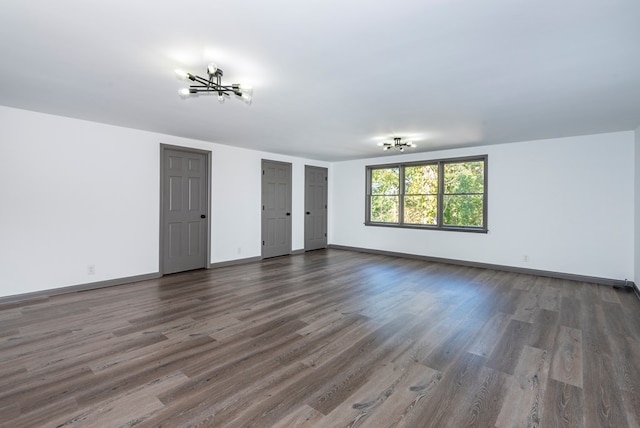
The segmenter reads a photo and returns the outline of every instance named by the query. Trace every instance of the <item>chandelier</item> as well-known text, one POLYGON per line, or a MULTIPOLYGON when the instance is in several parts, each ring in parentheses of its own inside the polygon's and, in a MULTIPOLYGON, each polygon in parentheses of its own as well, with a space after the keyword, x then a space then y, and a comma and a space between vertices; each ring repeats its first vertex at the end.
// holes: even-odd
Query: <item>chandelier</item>
POLYGON ((184 98, 193 95, 197 95, 203 93, 208 94, 217 95, 219 103, 222 103, 232 95, 250 105, 252 101, 253 89, 245 85, 235 84, 227 85, 223 85, 221 81, 224 72, 214 64, 209 64, 207 68, 208 79, 203 77, 179 70, 176 70, 176 74, 181 78, 195 82, 187 88, 183 88, 179 90, 179 95, 184 98))
POLYGON ((392 149, 398 150, 402 152, 407 147, 413 148, 418 147, 414 143, 409 141, 405 142, 402 142, 400 137, 394 137, 392 142, 381 142, 376 145, 383 147, 384 151, 392 149))

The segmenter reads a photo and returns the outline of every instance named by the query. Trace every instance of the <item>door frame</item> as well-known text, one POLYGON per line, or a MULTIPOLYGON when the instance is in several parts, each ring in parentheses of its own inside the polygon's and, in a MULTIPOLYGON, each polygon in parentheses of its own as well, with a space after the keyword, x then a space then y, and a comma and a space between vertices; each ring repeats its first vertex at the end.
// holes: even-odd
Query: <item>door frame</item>
MULTIPOLYGON (((261 225, 260 242, 264 242, 265 236, 264 208, 264 177, 265 163, 277 164, 287 166, 289 171, 289 203, 290 207, 289 222, 289 247, 287 253, 279 256, 291 255, 293 251, 292 249, 293 239, 293 164, 289 162, 272 160, 263 158, 261 161, 261 199, 260 203, 261 211, 261 225)), ((264 249, 264 243, 261 246, 261 253, 260 258, 265 260, 264 249)))
POLYGON ((325 198, 325 240, 325 244, 324 248, 327 248, 328 244, 328 172, 328 168, 324 167, 309 165, 305 165, 304 176, 305 176, 304 189, 304 208, 305 212, 304 225, 304 251, 314 251, 307 248, 307 236, 308 232, 307 228, 306 213, 308 208, 307 205, 307 172, 310 170, 321 170, 326 173, 325 198))
POLYGON ((164 276, 164 257, 165 243, 163 226, 164 222, 164 191, 165 154, 167 150, 180 151, 186 153, 195 153, 205 155, 205 178, 204 182, 205 186, 206 222, 205 269, 211 269, 211 178, 211 171, 210 173, 212 152, 208 150, 204 150, 181 146, 177 146, 161 143, 159 152, 160 156, 159 181, 159 217, 160 221, 159 226, 159 274, 164 276))

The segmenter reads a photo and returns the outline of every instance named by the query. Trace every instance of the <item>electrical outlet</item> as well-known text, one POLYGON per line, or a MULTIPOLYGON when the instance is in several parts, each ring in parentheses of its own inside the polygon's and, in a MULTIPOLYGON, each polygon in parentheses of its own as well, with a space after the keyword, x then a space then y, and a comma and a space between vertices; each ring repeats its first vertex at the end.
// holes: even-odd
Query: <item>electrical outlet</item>
POLYGON ((528 261, 529 263, 529 257, 528 255, 524 255, 523 258, 523 262, 527 263, 528 261))
POLYGON ((95 273, 95 265, 88 265, 87 272, 88 275, 94 275, 95 273))

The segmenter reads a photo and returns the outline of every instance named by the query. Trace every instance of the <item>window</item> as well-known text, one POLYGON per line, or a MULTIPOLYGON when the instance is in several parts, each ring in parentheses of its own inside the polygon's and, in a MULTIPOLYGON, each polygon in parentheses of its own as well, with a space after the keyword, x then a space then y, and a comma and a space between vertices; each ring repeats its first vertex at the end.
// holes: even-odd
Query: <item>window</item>
POLYGON ((387 168, 373 169, 371 172, 371 222, 394 223, 399 223, 399 167, 387 168))
POLYGON ((487 199, 486 195, 487 183, 486 172, 487 156, 472 157, 390 165, 368 166, 366 170, 367 178, 367 210, 365 224, 370 225, 487 232, 487 199))

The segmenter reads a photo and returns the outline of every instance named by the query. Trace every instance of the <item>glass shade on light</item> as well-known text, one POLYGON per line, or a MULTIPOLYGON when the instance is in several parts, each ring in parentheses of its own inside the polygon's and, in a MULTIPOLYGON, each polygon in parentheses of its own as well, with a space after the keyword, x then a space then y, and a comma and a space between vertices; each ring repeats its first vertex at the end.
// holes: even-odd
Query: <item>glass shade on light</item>
POLYGON ((189 75, 189 73, 185 72, 186 71, 180 69, 176 69, 175 72, 177 76, 178 77, 182 79, 188 79, 189 75))
POLYGON ((251 86, 245 85, 238 85, 239 90, 244 94, 251 96, 253 95, 253 89, 251 86))
POLYGON ((242 93, 241 98, 242 100, 248 104, 252 103, 253 95, 253 88, 249 86, 244 85, 240 85, 240 89, 242 93))
POLYGON ((217 71, 218 69, 216 65, 212 63, 210 63, 207 67, 207 73, 210 75, 214 75, 217 71))
POLYGON ((245 94, 243 94, 243 96, 241 98, 245 103, 250 104, 252 103, 252 96, 245 94))
POLYGON ((238 84, 233 84, 232 86, 234 94, 238 97, 243 101, 249 104, 251 103, 253 95, 253 88, 250 86, 238 84))
POLYGON ((178 92, 181 97, 184 98, 185 98, 191 95, 198 95, 198 93, 197 89, 193 88, 181 88, 178 92))

